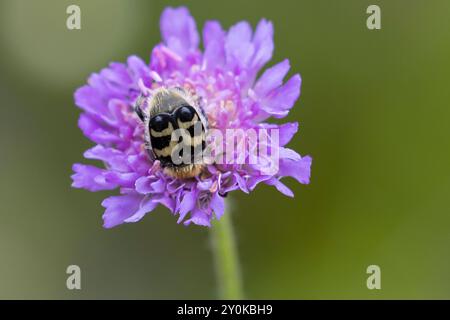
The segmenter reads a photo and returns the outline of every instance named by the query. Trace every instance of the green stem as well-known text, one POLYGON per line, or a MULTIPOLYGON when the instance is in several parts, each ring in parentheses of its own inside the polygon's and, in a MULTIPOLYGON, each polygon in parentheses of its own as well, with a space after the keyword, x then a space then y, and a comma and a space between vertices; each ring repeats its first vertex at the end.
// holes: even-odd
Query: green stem
POLYGON ((220 299, 232 300, 243 299, 242 285, 239 262, 231 217, 230 212, 226 212, 219 221, 215 220, 211 229, 211 235, 216 273, 220 299))

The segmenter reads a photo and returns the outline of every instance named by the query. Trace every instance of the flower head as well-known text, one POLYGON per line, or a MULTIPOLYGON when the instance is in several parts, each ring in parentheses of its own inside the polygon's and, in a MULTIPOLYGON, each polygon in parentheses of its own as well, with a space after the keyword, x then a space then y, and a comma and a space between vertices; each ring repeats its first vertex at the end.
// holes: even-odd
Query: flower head
POLYGON ((81 131, 97 145, 83 153, 85 158, 103 162, 103 167, 75 163, 72 186, 93 191, 119 189, 121 194, 104 199, 102 205, 106 208, 103 218, 105 227, 110 228, 125 222, 136 222, 159 205, 163 205, 178 217, 179 223, 209 226, 214 217, 219 219, 224 212, 224 197, 227 193, 238 189, 248 194, 260 183, 274 186, 285 195, 292 197, 294 193, 279 179, 289 176, 304 184, 309 183, 311 158, 307 156, 303 157, 284 146, 293 138, 298 128, 298 123, 272 124, 266 122, 270 117, 279 118, 285 117, 300 95, 301 77, 297 74, 282 83, 290 67, 287 59, 266 69, 258 79, 257 75, 271 58, 274 47, 272 23, 263 19, 259 22, 254 33, 248 22, 240 22, 225 31, 217 21, 206 21, 202 35, 204 51, 199 48, 200 39, 195 22, 186 8, 166 8, 161 17, 162 42, 153 49, 149 65, 136 56, 129 57, 126 63, 112 63, 106 68, 90 76, 88 84, 75 91, 75 103, 83 110, 78 123, 81 131), (202 107, 210 129, 224 133, 231 129, 254 132, 260 139, 247 144, 261 160, 255 162, 247 161, 251 154, 242 157, 242 152, 227 148, 230 142, 225 142, 221 160, 241 157, 243 161, 216 161, 204 165, 202 174, 192 178, 182 179, 166 174, 159 161, 152 159, 145 148, 145 129, 132 107, 141 94, 150 95, 153 89, 162 88, 182 87, 192 91, 203 100, 202 107), (276 159, 270 156, 261 156, 263 150, 276 155, 276 159), (264 170, 273 165, 275 160, 277 170, 264 170), (276 132, 273 136, 266 132, 276 132))

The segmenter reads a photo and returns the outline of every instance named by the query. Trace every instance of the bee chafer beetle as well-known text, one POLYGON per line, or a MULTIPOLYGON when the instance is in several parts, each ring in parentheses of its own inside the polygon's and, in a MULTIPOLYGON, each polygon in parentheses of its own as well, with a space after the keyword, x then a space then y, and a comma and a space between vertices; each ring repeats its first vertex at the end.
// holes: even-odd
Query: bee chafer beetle
POLYGON ((145 144, 151 158, 160 161, 165 173, 171 176, 182 179, 195 177, 201 173, 204 166, 202 162, 202 155, 205 148, 205 142, 208 126, 208 122, 201 105, 201 99, 187 89, 179 87, 166 88, 163 87, 152 90, 148 97, 142 95, 138 97, 134 106, 135 111, 145 126, 145 144))

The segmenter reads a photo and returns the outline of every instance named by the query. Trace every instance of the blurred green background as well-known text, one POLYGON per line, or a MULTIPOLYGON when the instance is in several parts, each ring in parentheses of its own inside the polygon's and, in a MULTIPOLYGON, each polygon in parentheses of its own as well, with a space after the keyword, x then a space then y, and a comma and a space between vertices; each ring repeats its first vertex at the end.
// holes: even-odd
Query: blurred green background
POLYGON ((227 28, 237 21, 248 20, 254 25, 264 16, 275 24, 275 52, 272 64, 288 57, 292 65, 291 73, 300 72, 303 79, 301 98, 286 120, 301 122, 301 130, 289 146, 314 158, 311 184, 303 187, 290 179, 287 183, 297 195, 294 199, 285 198, 272 187, 260 186, 251 195, 235 194, 233 217, 236 225, 247 298, 332 299, 450 298, 450 216, 449 212, 450 170, 450 107, 450 1, 373 1, 359 0, 335 1, 263 1, 258 0, 196 1, 94 0, 39 0, 1 0, 0 8, 0 298, 78 299, 83 298, 217 298, 207 228, 177 226, 175 218, 164 209, 157 209, 138 223, 123 225, 110 230, 102 229, 100 200, 113 192, 92 193, 70 188, 71 164, 82 161, 82 152, 92 145, 77 127, 78 110, 73 103, 73 90, 84 84, 89 74, 99 70, 111 61, 124 61, 129 54, 137 54, 148 60, 150 49, 159 42, 159 16, 164 6, 187 5, 201 28, 207 19, 218 19, 227 28), (70 4, 79 4, 82 12, 82 31, 66 30, 66 7, 70 4), (82 272, 82 291, 66 290, 66 267, 71 264, 80 265, 82 272), (378 3, 382 12, 382 30, 372 32, 366 28, 366 7, 378 3), (366 267, 372 264, 380 265, 382 274, 382 289, 370 291, 366 286, 366 267))

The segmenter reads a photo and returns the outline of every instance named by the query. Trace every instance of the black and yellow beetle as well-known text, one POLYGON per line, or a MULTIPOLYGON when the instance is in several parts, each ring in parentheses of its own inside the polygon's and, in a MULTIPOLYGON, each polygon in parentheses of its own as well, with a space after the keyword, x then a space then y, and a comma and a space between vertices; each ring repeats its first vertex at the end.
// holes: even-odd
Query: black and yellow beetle
POLYGON ((187 89, 180 87, 165 88, 161 87, 151 91, 151 94, 147 97, 141 95, 137 100, 134 107, 136 113, 143 122, 145 126, 145 143, 151 157, 160 161, 165 173, 171 176, 183 179, 195 177, 201 173, 204 166, 201 160, 201 156, 205 148, 205 142, 208 126, 208 122, 200 103, 201 101, 199 97, 190 93, 187 89))

